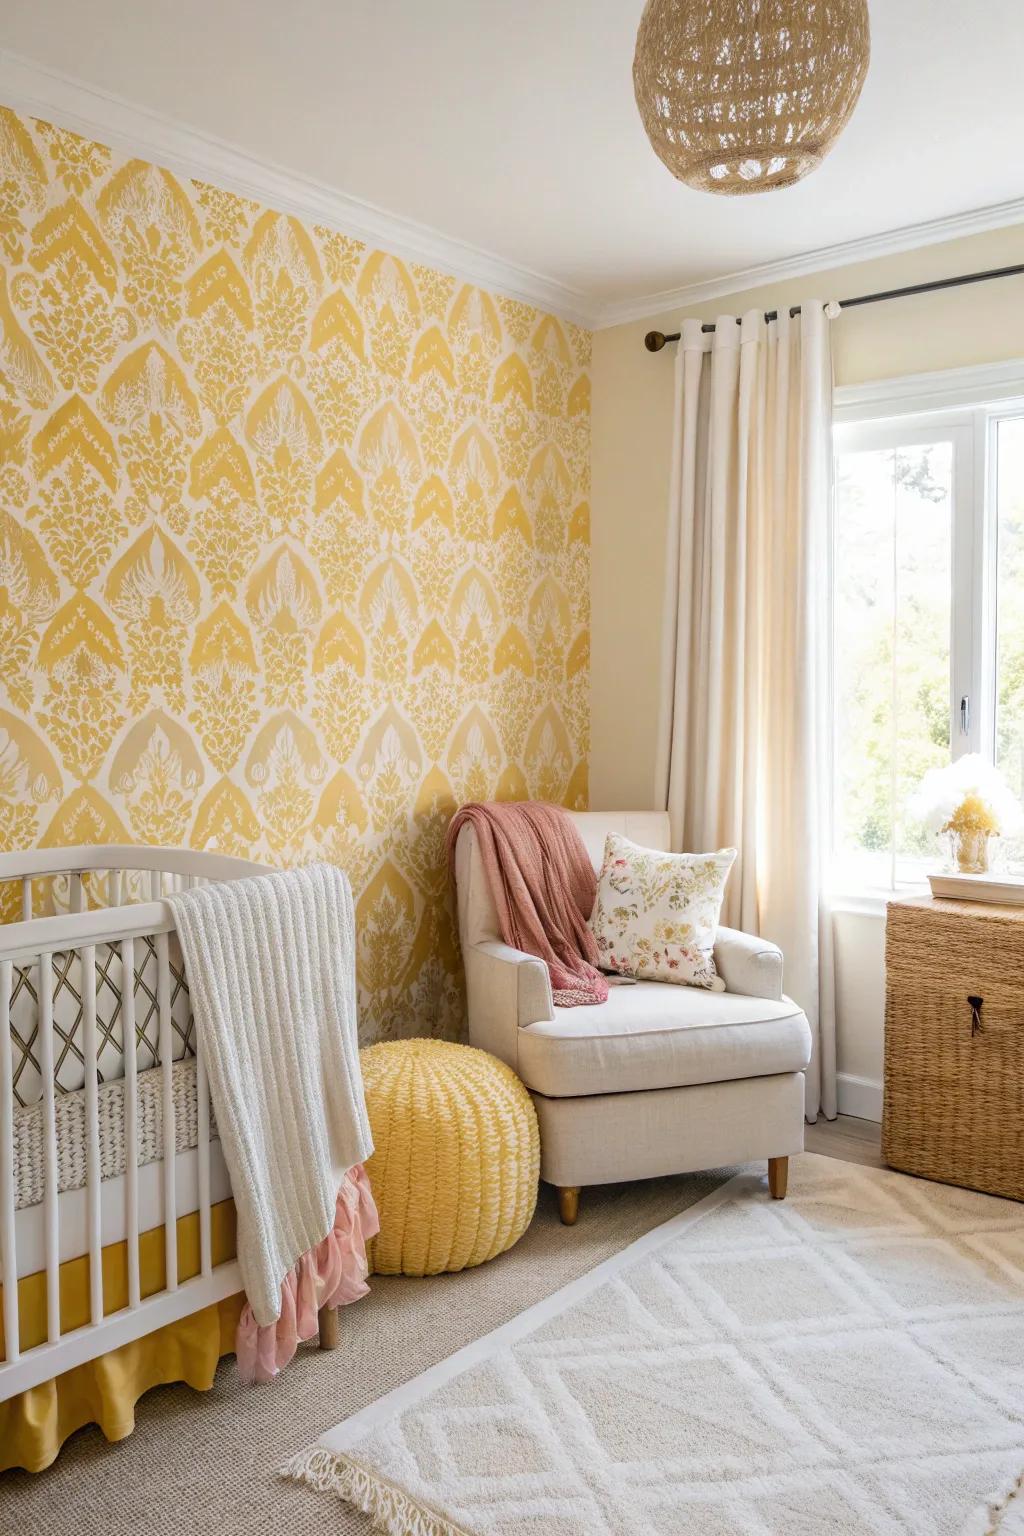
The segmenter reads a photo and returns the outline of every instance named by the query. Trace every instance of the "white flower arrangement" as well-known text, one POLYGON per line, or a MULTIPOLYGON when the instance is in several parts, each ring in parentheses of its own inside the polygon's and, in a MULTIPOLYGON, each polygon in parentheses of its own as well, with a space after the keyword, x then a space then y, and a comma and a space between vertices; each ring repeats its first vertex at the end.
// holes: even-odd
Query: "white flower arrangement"
POLYGON ((1000 770, 979 754, 967 754, 941 768, 929 770, 908 805, 909 812, 933 833, 984 833, 992 835, 1009 835, 1015 833, 1024 822, 1021 806, 1000 770))

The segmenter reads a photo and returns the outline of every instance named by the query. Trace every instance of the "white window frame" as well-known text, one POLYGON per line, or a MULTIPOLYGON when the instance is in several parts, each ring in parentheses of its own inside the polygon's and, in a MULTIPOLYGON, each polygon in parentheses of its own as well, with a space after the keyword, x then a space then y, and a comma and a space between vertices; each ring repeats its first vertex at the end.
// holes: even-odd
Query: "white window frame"
MULTIPOLYGON (((1024 414, 1024 359, 839 388, 834 392, 834 453, 949 439, 954 444, 950 722, 951 757, 974 751, 994 758, 996 719, 997 568, 996 439, 999 421, 1024 414), (969 699, 968 729, 961 730, 960 701, 969 699)), ((837 885, 830 893, 834 908, 883 913, 892 888, 849 890, 837 885)), ((834 745, 834 713, 830 702, 829 759, 834 745)), ((899 891, 909 894, 916 887, 901 883, 899 891)), ((830 773, 830 798, 834 791, 834 778, 830 773)), ((831 544, 835 529, 833 500, 831 544)))

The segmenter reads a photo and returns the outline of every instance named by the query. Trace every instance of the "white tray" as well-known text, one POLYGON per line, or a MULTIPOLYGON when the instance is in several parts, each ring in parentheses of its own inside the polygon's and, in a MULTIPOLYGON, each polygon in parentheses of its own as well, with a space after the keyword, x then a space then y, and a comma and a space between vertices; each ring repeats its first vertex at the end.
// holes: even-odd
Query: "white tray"
POLYGON ((1024 876, 981 874, 941 873, 928 875, 932 896, 945 899, 957 899, 1020 906, 1024 906, 1024 876))

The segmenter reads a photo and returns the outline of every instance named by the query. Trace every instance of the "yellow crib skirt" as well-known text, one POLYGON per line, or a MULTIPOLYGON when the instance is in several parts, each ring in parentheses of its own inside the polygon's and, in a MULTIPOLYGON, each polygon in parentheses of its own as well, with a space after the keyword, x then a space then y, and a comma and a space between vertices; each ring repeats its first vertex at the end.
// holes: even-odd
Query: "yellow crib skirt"
MULTIPOLYGON (((240 1293, 91 1360, 0 1404, 0 1472, 16 1466, 35 1473, 52 1464, 66 1438, 86 1424, 97 1423, 110 1442, 125 1438, 134 1429, 134 1404, 153 1386, 181 1381, 198 1390, 210 1389, 220 1356, 234 1351, 235 1330, 244 1298, 240 1293)), ((89 1322, 89 1260, 82 1256, 59 1266, 61 1332, 68 1332, 89 1322)), ((46 1275, 42 1272, 23 1277, 18 1284, 20 1333, 23 1350, 46 1340, 46 1275)), ((128 1304, 127 1243, 121 1242, 102 1249, 105 1313, 115 1312, 128 1304)), ((164 1232, 162 1226, 140 1234, 140 1290, 144 1297, 164 1287, 164 1232)), ((199 1220, 195 1212, 177 1221, 178 1279, 191 1279, 200 1269, 199 1220)), ((235 1211, 231 1199, 212 1207, 212 1255, 215 1265, 235 1255, 235 1211)), ((0 1358, 6 1357, 0 1322, 0 1358)))

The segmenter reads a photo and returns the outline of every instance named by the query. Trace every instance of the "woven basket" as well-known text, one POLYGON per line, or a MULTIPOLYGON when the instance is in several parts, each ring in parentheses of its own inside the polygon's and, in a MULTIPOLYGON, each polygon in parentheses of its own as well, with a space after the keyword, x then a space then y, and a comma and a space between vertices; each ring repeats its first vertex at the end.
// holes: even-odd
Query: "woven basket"
POLYGON ((886 935, 885 1083, 881 1150, 888 1164, 903 1171, 997 1195, 1024 1200, 1024 909, 927 898, 889 904, 886 935))

